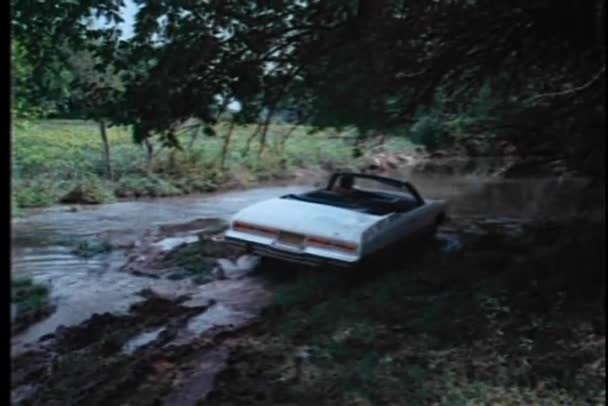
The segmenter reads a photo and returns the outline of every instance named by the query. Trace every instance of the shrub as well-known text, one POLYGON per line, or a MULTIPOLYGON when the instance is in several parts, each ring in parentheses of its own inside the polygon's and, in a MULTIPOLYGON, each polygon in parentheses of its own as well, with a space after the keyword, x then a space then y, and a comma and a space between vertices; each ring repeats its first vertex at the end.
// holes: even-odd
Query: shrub
POLYGON ((18 207, 42 207, 54 204, 58 198, 58 191, 56 190, 51 182, 34 179, 36 180, 32 180, 23 182, 16 182, 14 190, 15 190, 14 198, 18 207))
POLYGON ((218 189, 218 182, 214 178, 210 178, 200 175, 202 176, 188 176, 183 178, 177 179, 172 182, 174 186, 180 190, 183 194, 196 193, 212 192, 218 189))
POLYGON ((112 250, 112 247, 109 241, 103 240, 84 240, 77 244, 73 251, 74 254, 87 258, 94 256, 99 254, 106 253, 112 250))
POLYGON ((431 107, 421 109, 416 112, 413 123, 409 130, 409 137, 412 141, 423 145, 429 150, 433 150, 439 147, 451 144, 455 139, 472 131, 476 131, 475 126, 481 123, 499 119, 497 112, 498 101, 489 84, 484 84, 476 94, 472 95, 466 103, 459 104, 452 100, 448 100, 441 88, 436 92, 431 107))
POLYGON ((441 120, 441 118, 431 113, 425 113, 420 116, 411 127, 410 134, 412 141, 424 145, 429 150, 434 150, 441 146, 450 142, 452 138, 447 130, 446 126, 441 120))
POLYGON ((60 198, 60 203, 77 204, 97 204, 110 202, 114 200, 114 194, 110 185, 106 182, 94 175, 88 175, 72 183, 69 191, 60 198))
POLYGON ((115 190, 115 194, 120 197, 159 197, 177 195, 181 194, 181 190, 169 182, 155 175, 146 176, 138 176, 134 175, 121 178, 115 190))
POLYGON ((24 317, 30 314, 38 312, 42 310, 48 306, 48 298, 49 290, 46 286, 34 283, 32 279, 28 278, 19 278, 11 280, 11 286, 12 302, 16 304, 17 308, 17 317, 24 317))

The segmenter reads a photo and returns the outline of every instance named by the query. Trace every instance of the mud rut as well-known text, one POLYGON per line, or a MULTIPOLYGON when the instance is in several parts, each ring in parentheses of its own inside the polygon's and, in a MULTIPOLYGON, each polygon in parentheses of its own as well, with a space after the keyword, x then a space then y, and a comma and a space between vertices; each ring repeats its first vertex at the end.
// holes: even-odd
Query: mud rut
MULTIPOLYGON (((271 303, 273 287, 290 279, 302 269, 287 269, 292 266, 265 262, 255 268, 255 263, 234 262, 242 253, 213 242, 212 236, 224 227, 221 221, 198 220, 187 224, 162 227, 147 236, 132 252, 122 270, 146 276, 159 277, 174 270, 173 254, 179 241, 195 233, 206 242, 207 258, 229 257, 232 261, 211 271, 212 280, 179 297, 175 292, 150 289, 140 292, 142 301, 134 304, 127 315, 97 314, 77 326, 59 328, 53 333, 42 337, 36 347, 13 358, 11 383, 13 405, 197 405, 214 389, 218 375, 230 364, 229 375, 239 360, 232 357, 235 349, 248 345, 248 331, 261 321, 260 313, 271 303), (161 243, 169 241, 170 249, 161 243)), ((440 235, 442 239, 433 247, 442 250, 457 250, 459 241, 454 228, 447 226, 440 235)), ((363 283, 373 275, 363 273, 352 278, 352 286, 363 283)), ((517 233, 519 224, 508 224, 517 233)), ((269 357, 278 356, 269 346, 269 357)))
MULTIPOLYGON (((285 265, 276 270, 264 263, 252 273, 251 260, 239 263, 228 262, 222 272, 209 272, 209 280, 185 293, 155 288, 140 292, 140 301, 132 305, 128 314, 96 314, 78 325, 60 328, 42 337, 33 347, 12 357, 11 396, 14 405, 194 405, 206 399, 215 404, 262 404, 267 401, 269 388, 263 387, 262 374, 275 374, 270 370, 280 364, 277 360, 285 358, 282 345, 271 337, 260 343, 265 330, 263 311, 271 302, 274 287, 293 277, 297 270, 285 265), (255 360, 255 346, 264 350, 264 360, 255 360)), ((538 212, 577 213, 576 199, 564 199, 559 192, 561 184, 513 183, 480 186, 477 180, 450 179, 440 174, 439 180, 422 177, 414 182, 427 193, 451 200, 455 211, 468 216, 461 224, 450 224, 442 230, 441 248, 444 253, 459 250, 463 239, 480 232, 479 221, 469 217, 474 213, 499 214, 532 216, 538 212), (551 197, 545 206, 538 204, 551 197)), ((86 213, 56 214, 71 226, 58 229, 59 234, 70 234, 77 230, 85 230, 110 219, 108 226, 139 229, 138 222, 129 222, 145 210, 145 223, 171 218, 187 219, 228 214, 256 199, 266 198, 269 191, 252 191, 216 201, 208 210, 197 199, 194 205, 187 199, 176 200, 167 211, 162 204, 125 203, 106 207, 103 216, 86 213)), ((133 246, 131 239, 115 243, 131 250, 122 271, 151 278, 162 278, 175 272, 175 250, 180 243, 189 244, 194 235, 210 235, 221 226, 221 222, 213 220, 198 220, 189 223, 160 227, 133 246)), ((204 262, 213 267, 219 257, 237 258, 240 254, 209 243, 204 262)), ((502 227, 506 233, 521 233, 521 224, 501 220, 482 224, 484 228, 502 227)), ((34 222, 29 232, 35 236, 48 231, 49 224, 34 222)), ((290 378, 279 371, 272 379, 289 384, 290 378)), ((364 283, 370 274, 352 278, 353 283, 364 283)), ((270 194, 289 193, 282 189, 270 194)), ((570 187, 562 187, 570 195, 570 187)), ((26 232, 21 238, 32 237, 26 232)), ((459 284, 456 279, 448 284, 459 284)), ((281 398, 280 392, 272 398, 281 398)))

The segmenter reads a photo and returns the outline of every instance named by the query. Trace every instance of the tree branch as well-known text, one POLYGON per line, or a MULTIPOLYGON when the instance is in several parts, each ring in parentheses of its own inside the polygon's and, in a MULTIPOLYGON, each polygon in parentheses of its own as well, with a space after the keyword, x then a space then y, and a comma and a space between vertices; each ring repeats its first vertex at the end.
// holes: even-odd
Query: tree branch
POLYGON ((541 99, 545 98, 563 96, 573 94, 584 90, 589 87, 597 81, 605 70, 605 65, 603 65, 601 69, 595 74, 593 78, 586 83, 580 86, 574 88, 556 92, 542 94, 532 97, 524 103, 529 104, 541 99))

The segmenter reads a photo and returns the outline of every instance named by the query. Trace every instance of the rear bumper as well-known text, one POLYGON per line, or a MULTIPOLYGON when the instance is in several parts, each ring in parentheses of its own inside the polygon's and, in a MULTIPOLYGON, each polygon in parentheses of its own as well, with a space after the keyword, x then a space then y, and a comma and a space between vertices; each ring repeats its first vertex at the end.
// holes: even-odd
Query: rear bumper
POLYGON ((217 239, 228 244, 241 247, 254 254, 264 257, 268 257, 290 262, 298 263, 310 266, 330 265, 345 268, 349 268, 355 266, 358 262, 350 262, 327 258, 309 254, 307 253, 299 253, 291 252, 279 249, 263 244, 222 236, 217 239))

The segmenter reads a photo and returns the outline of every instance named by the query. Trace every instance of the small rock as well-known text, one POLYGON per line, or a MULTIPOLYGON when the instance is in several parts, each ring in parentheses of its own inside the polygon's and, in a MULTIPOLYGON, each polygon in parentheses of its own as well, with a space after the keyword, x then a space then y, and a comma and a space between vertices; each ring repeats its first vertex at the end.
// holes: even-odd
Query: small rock
MULTIPOLYGON (((235 262, 225 258, 221 258, 217 260, 218 267, 223 275, 228 278, 232 278, 246 274, 251 272, 255 270, 261 259, 258 256, 246 254, 239 257, 235 262)), ((218 275, 220 272, 218 270, 218 275)))
POLYGON ((379 168, 382 166, 382 162, 380 158, 378 157, 373 157, 369 166, 370 167, 374 167, 379 168))
POLYGON ((398 160, 394 157, 388 157, 386 160, 386 164, 389 168, 394 169, 398 168, 399 164, 398 160))
POLYGON ((141 333, 134 337, 124 344, 122 351, 127 354, 131 354, 140 348, 144 347, 152 343, 158 339, 162 335, 165 330, 164 326, 154 330, 141 333))
POLYGON ((213 277, 219 280, 222 280, 227 279, 226 275, 223 269, 223 267, 218 265, 212 269, 211 273, 213 277))

